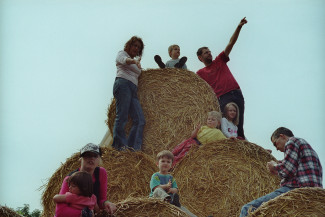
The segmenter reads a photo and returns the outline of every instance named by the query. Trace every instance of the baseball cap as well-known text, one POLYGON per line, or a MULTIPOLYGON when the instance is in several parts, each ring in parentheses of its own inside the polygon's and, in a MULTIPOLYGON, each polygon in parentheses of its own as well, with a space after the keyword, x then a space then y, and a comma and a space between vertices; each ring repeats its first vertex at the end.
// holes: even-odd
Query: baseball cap
POLYGON ((101 150, 99 146, 92 143, 89 143, 83 147, 80 151, 80 155, 81 157, 84 153, 89 152, 95 153, 101 156, 101 150))

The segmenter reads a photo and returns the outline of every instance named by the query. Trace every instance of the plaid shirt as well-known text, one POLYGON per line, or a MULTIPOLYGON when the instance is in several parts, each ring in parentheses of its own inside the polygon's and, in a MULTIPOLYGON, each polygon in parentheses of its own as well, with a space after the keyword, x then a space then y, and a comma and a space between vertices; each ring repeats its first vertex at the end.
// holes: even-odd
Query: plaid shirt
POLYGON ((281 182, 281 186, 294 187, 322 187, 322 167, 320 161, 316 152, 312 148, 304 139, 293 137, 291 137, 285 145, 284 158, 280 163, 275 166, 275 168, 278 172, 278 175, 282 178, 281 182))

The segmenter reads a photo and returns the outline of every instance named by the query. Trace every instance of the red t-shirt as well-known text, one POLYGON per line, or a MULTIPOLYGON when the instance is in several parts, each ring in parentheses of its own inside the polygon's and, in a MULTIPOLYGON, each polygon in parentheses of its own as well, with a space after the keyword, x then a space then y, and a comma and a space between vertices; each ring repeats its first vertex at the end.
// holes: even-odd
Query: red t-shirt
POLYGON ((198 71, 197 70, 197 74, 209 84, 213 89, 218 98, 219 97, 228 92, 236 89, 240 89, 239 85, 230 71, 226 63, 229 61, 229 56, 228 58, 225 54, 223 50, 212 62, 210 65, 203 68, 198 71))

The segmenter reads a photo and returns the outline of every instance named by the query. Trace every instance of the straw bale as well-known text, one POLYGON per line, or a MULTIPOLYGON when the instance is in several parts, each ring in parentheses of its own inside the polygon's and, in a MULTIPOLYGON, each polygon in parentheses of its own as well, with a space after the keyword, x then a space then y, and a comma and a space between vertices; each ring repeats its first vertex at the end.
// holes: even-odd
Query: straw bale
MULTIPOLYGON (((107 198, 111 201, 115 203, 124 199, 131 195, 135 197, 140 196, 146 196, 150 194, 149 182, 153 173, 156 172, 157 168, 153 159, 149 156, 141 152, 128 152, 130 151, 119 152, 109 147, 102 147, 103 155, 102 157, 103 161, 102 167, 106 169, 108 176, 108 193, 107 198)), ((55 204, 52 199, 54 195, 59 193, 63 179, 72 171, 73 171, 80 166, 79 153, 75 153, 53 174, 46 186, 42 196, 43 211, 42 216, 54 216, 55 204)))
POLYGON ((253 212, 248 216, 255 217, 274 217, 278 216, 285 217, 293 217, 291 216, 300 217, 325 217, 325 190, 321 188, 315 188, 307 187, 305 188, 298 188, 281 195, 265 203, 253 212))
MULTIPOLYGON (((187 214, 177 207, 161 200, 162 199, 147 198, 149 197, 143 198, 136 198, 130 197, 125 200, 120 202, 116 204, 117 206, 117 210, 113 216, 120 217, 124 216, 127 217, 139 217, 137 216, 146 217, 184 217, 188 216, 187 214)), ((109 216, 103 211, 95 216, 99 217, 105 217, 109 216)))
POLYGON ((10 208, 9 208, 5 206, 1 206, 0 204, 0 216, 3 217, 23 217, 23 216, 19 214, 10 208))
MULTIPOLYGON (((210 86, 203 80, 191 71, 173 68, 168 68, 164 69, 152 69, 144 70, 139 78, 138 95, 144 114, 146 121, 143 137, 143 151, 151 156, 155 157, 158 152, 165 149, 170 149, 185 139, 188 138, 195 127, 199 123, 205 123, 207 112, 214 110, 219 111, 219 105, 215 94, 210 86)), ((115 100, 113 99, 108 111, 108 118, 106 122, 109 127, 111 133, 113 136, 113 128, 116 114, 116 110, 115 100)), ((126 126, 127 131, 130 129, 131 123, 131 119, 126 126)))
POLYGON ((264 149, 257 145, 246 141, 238 140, 225 139, 217 142, 211 143, 198 147, 194 147, 175 168, 174 173, 180 192, 181 203, 184 203, 190 211, 199 216, 206 216, 210 215, 217 216, 239 216, 240 210, 243 205, 252 200, 268 193, 276 189, 280 181, 276 176, 270 175, 266 169, 266 162, 276 159, 264 149))

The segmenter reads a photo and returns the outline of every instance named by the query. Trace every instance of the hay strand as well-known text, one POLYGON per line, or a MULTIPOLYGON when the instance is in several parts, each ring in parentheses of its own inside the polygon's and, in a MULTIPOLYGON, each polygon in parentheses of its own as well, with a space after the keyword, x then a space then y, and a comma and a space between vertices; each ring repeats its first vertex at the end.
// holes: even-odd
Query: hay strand
MULTIPOLYGON (((103 156, 102 154, 103 163, 102 167, 106 169, 108 176, 108 192, 107 199, 115 203, 124 199, 130 196, 136 197, 149 195, 150 191, 148 184, 152 175, 157 169, 153 159, 149 156, 141 152, 120 152, 108 147, 102 147, 103 156)), ((75 153, 55 172, 49 180, 48 184, 44 187, 45 189, 42 196, 43 211, 42 216, 54 216, 55 204, 52 199, 54 195, 59 193, 63 180, 70 172, 80 167, 79 153, 75 153)))
POLYGON ((234 141, 230 139, 225 139, 214 143, 210 143, 197 148, 193 148, 178 165, 175 169, 174 174, 180 190, 181 202, 185 204, 190 211, 199 216, 206 216, 210 215, 217 216, 239 216, 240 210, 243 205, 252 200, 268 193, 276 189, 280 181, 277 177, 269 174, 266 169, 266 163, 271 160, 276 160, 266 150, 255 144, 239 140, 234 141))
POLYGON ((1 206, 0 204, 0 216, 3 217, 23 217, 23 216, 19 214, 10 208, 9 208, 5 206, 1 206))
MULTIPOLYGON (((170 149, 185 139, 189 137, 192 131, 198 123, 206 123, 207 112, 214 110, 220 111, 217 99, 211 87, 194 73, 190 71, 173 68, 167 68, 165 69, 150 69, 143 71, 139 78, 138 95, 144 114, 146 121, 143 137, 143 151, 154 158, 158 152, 165 149, 170 149)), ((115 100, 113 99, 108 111, 108 120, 106 121, 112 135, 116 112, 115 100)), ((126 127, 127 131, 130 129, 131 123, 131 119, 126 127)))
POLYGON ((254 217, 271 217, 275 216, 288 217, 296 216, 295 217, 325 217, 325 190, 321 188, 315 188, 307 187, 305 188, 299 188, 292 190, 273 199, 265 203, 253 212, 249 212, 249 216, 254 217))
MULTIPOLYGON (((184 217, 188 216, 187 214, 177 207, 159 199, 149 198, 148 197, 144 198, 136 198, 130 197, 125 200, 120 202, 116 204, 117 210, 113 216, 120 217, 131 217, 129 216, 135 217, 139 216, 144 217, 184 217)), ((105 217, 109 216, 103 211, 96 216, 98 217, 105 217)))

